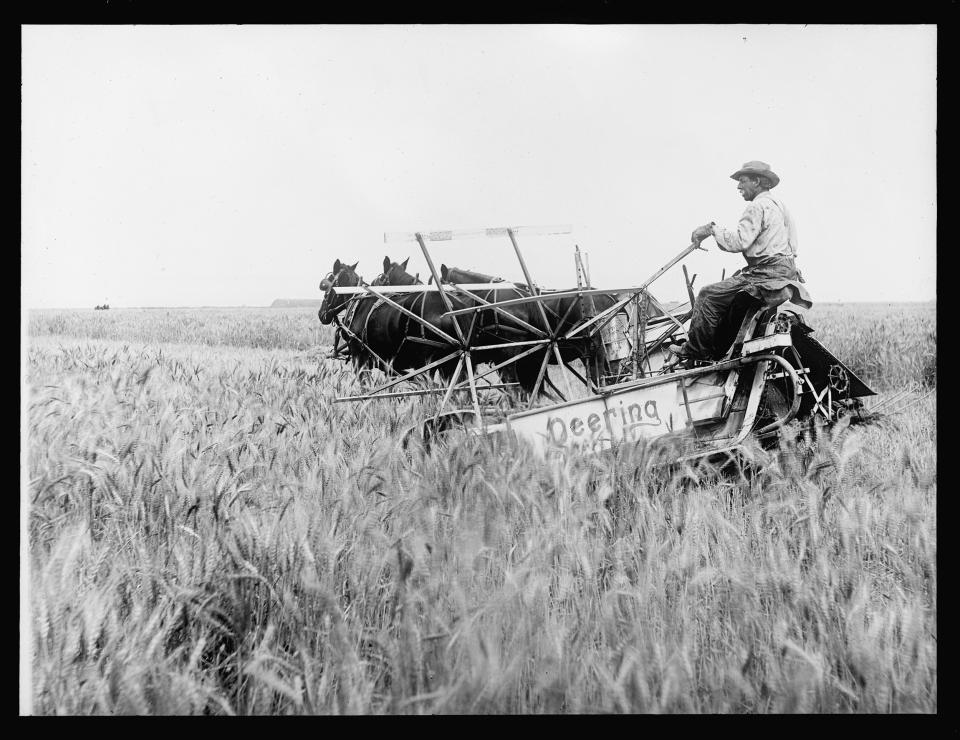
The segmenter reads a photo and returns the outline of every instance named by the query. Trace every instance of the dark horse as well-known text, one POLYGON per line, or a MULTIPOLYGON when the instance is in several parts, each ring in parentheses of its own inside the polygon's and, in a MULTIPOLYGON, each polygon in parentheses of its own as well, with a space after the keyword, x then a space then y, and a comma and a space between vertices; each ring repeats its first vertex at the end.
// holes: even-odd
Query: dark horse
MULTIPOLYGON (((483 315, 496 312, 484 311, 475 318, 470 316, 452 317, 443 315, 450 309, 440 292, 425 292, 391 296, 393 300, 425 321, 459 341, 461 335, 468 347, 502 343, 501 336, 485 331, 483 315)), ((422 323, 401 313, 400 331, 422 365, 442 358, 457 347, 444 341, 422 323)), ((383 263, 383 273, 374 281, 375 285, 400 286, 422 284, 418 277, 405 272, 409 259, 401 263, 393 262, 386 256, 383 263)), ((492 348, 481 350, 472 350, 470 354, 473 365, 502 362, 517 354, 517 350, 492 348)), ((519 297, 525 295, 513 289, 509 291, 481 291, 478 295, 489 302, 519 297)), ((448 293, 450 304, 455 310, 477 304, 472 299, 448 293)), ((439 366, 442 379, 449 381, 456 371, 457 360, 451 360, 439 366)), ((499 374, 507 381, 517 381, 512 366, 508 366, 499 374)), ((528 392, 532 391, 535 381, 535 376, 527 383, 522 383, 528 392)), ((504 317, 507 324, 511 322, 510 317, 504 317)))
MULTIPOLYGON (((379 368, 387 372, 406 372, 420 368, 455 351, 457 347, 387 302, 370 295, 350 296, 337 293, 337 287, 357 287, 363 280, 356 272, 356 265, 345 265, 338 259, 334 262, 333 270, 319 285, 325 296, 318 313, 319 320, 325 324, 337 322, 338 341, 343 340, 351 358, 358 368, 379 368)), ((428 315, 428 321, 452 338, 456 336, 452 317, 440 317, 441 312, 426 311, 422 294, 391 295, 390 300, 417 315, 428 315)), ((456 358, 437 366, 437 371, 445 378, 452 377, 456 367, 456 358)), ((386 259, 384 274, 374 281, 374 285, 388 285, 390 264, 386 259)), ((416 279, 409 275, 410 279, 395 284, 414 284, 416 279)))
POLYGON ((409 257, 402 263, 392 262, 389 257, 385 256, 383 264, 384 270, 371 284, 375 286, 380 285, 400 286, 404 285, 423 284, 419 277, 419 273, 412 275, 406 272, 406 267, 409 261, 409 257))
MULTIPOLYGON (((532 342, 546 338, 560 337, 590 317, 614 305, 616 298, 610 295, 566 296, 551 297, 547 295, 540 302, 542 309, 534 302, 510 305, 501 309, 483 308, 472 314, 459 317, 464 334, 469 336, 471 346, 485 346, 489 348, 472 353, 476 361, 498 364, 522 354, 526 355, 498 371, 504 380, 518 382, 528 395, 533 392, 544 360, 544 348, 536 348, 532 342), (505 346, 515 342, 526 342, 530 344, 505 346)), ((503 287, 495 287, 469 291, 481 301, 460 295, 451 298, 455 308, 494 303, 532 296, 528 287, 479 272, 447 267, 444 263, 440 269, 441 282, 450 284, 502 283, 503 287)), ((595 378, 604 371, 601 338, 584 332, 578 336, 557 341, 557 348, 565 363, 578 358, 595 378)), ((384 279, 387 284, 398 285, 412 284, 419 281, 405 272, 406 262, 399 264, 391 262, 388 257, 384 259, 384 279)), ((423 294, 420 315, 432 322, 448 310, 439 293, 423 294)), ((557 365, 557 357, 548 349, 547 363, 557 365)), ((549 376, 545 374, 545 383, 557 390, 549 376)))
MULTIPOLYGON (((489 348, 470 352, 473 362, 499 364, 526 352, 530 353, 498 371, 503 380, 517 382, 529 396, 533 391, 543 363, 544 351, 531 343, 518 346, 489 346, 515 342, 531 342, 549 336, 561 336, 587 318, 613 305, 616 299, 608 295, 543 297, 543 313, 535 302, 505 307, 501 312, 488 307, 471 314, 454 317, 443 315, 450 309, 437 291, 394 295, 391 300, 454 339, 459 339, 455 321, 470 347, 485 346, 489 348)), ((363 282, 353 266, 336 260, 332 271, 320 285, 326 294, 318 315, 322 323, 329 324, 345 308, 344 318, 338 320, 338 339, 345 342, 350 356, 358 367, 378 367, 388 371, 407 372, 441 359, 458 347, 389 303, 370 296, 347 297, 336 293, 336 287, 355 287, 363 282)), ((471 292, 483 302, 494 303, 530 296, 530 291, 525 287, 480 273, 451 268, 441 265, 441 282, 462 284, 503 282, 505 286, 471 292)), ((585 333, 567 340, 559 340, 557 345, 564 362, 579 358, 597 377, 602 364, 600 338, 585 333)), ((385 257, 383 274, 374 281, 374 285, 412 285, 421 282, 405 271, 408 260, 398 264, 385 257)), ((442 378, 448 381, 456 371, 457 359, 452 358, 436 368, 442 378)), ((451 295, 450 300, 454 309, 476 306, 479 302, 465 296, 451 295)), ((556 365, 556 357, 550 352, 547 362, 556 365)), ((545 382, 556 389, 546 374, 545 382)))
MULTIPOLYGON (((551 297, 548 291, 541 294, 542 313, 535 303, 506 306, 504 310, 521 316, 529 324, 555 337, 561 337, 580 324, 614 305, 618 301, 615 296, 608 294, 551 297)), ((604 371, 602 339, 598 334, 591 336, 586 330, 569 339, 558 339, 557 348, 564 362, 568 363, 578 358, 594 378, 599 377, 604 371)), ((491 277, 482 273, 441 265, 441 281, 459 284, 465 283, 502 282, 502 278, 491 277)), ((517 361, 516 372, 525 388, 529 379, 531 390, 544 358, 541 351, 517 361)), ((503 340, 517 340, 516 327, 500 320, 490 331, 503 340), (515 336, 502 336, 505 327, 515 336)), ((506 282, 512 288, 516 285, 516 296, 508 296, 505 291, 491 291, 497 297, 488 300, 506 300, 510 297, 530 296, 531 292, 526 286, 506 282)), ((647 317, 663 315, 663 311, 651 301, 647 301, 645 307, 647 317)), ((548 363, 557 364, 556 357, 551 353, 548 363)), ((488 319, 499 315, 492 310, 487 313, 488 319)), ((529 333, 528 339, 536 338, 533 333, 529 333)))

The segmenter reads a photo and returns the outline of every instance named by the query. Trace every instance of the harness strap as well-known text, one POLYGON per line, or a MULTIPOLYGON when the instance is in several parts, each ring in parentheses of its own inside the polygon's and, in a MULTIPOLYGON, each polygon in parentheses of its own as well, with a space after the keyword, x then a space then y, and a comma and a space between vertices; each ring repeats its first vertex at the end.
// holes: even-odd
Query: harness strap
POLYGON ((386 304, 382 298, 378 297, 373 305, 366 315, 364 321, 361 331, 361 334, 364 340, 368 340, 369 323, 373 314, 379 306, 386 304))
POLYGON ((395 372, 390 364, 381 358, 376 352, 372 350, 366 342, 345 326, 341 328, 345 334, 346 335, 354 340, 359 344, 377 361, 381 364, 388 373, 392 373, 395 372))
MULTIPOLYGON (((425 319, 425 310, 426 294, 425 292, 421 294, 420 303, 420 311, 419 313, 420 317, 425 319)), ((417 322, 420 329, 420 337, 425 339, 425 327, 423 323, 417 322)), ((406 329, 404 333, 405 337, 409 335, 409 327, 410 317, 407 317, 407 322, 406 329)))
POLYGON ((342 326, 339 317, 335 316, 334 321, 335 327, 334 342, 331 356, 335 358, 339 353, 339 347, 342 336, 342 326))
POLYGON ((345 346, 345 354, 350 355, 348 342, 346 340, 347 333, 355 337, 346 327, 353 321, 357 305, 356 296, 352 296, 344 305, 338 309, 333 318, 336 328, 333 352, 335 356, 339 350, 339 345, 342 339, 345 346), (343 312, 345 318, 341 320, 340 313, 343 312))

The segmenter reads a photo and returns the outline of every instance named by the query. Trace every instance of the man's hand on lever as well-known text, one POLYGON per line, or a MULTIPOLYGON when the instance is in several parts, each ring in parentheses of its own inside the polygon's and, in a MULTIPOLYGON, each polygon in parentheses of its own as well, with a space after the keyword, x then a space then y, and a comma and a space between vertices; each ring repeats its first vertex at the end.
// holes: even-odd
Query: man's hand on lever
POLYGON ((701 242, 708 237, 713 235, 714 222, 709 223, 695 229, 692 233, 691 238, 691 242, 697 245, 698 248, 706 251, 706 249, 700 246, 701 242))

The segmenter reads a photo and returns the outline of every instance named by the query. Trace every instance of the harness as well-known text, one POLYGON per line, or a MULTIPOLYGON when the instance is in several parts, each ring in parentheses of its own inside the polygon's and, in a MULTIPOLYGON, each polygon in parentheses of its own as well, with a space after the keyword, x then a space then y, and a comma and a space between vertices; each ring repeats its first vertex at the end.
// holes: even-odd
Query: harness
POLYGON ((359 337, 350 327, 355 317, 357 307, 364 296, 352 296, 345 305, 345 315, 343 320, 339 315, 334 315, 333 322, 336 327, 334 346, 331 358, 345 360, 350 359, 353 354, 350 340, 361 346, 368 354, 388 372, 392 371, 392 366, 370 347, 367 339, 370 316, 377 307, 385 302, 379 298, 365 319, 359 337), (339 346, 342 340, 343 346, 339 346))
MULTIPOLYGON (((371 321, 380 307, 390 303, 379 295, 362 320, 361 326, 357 326, 357 311, 362 302, 371 299, 368 295, 357 294, 352 296, 335 309, 327 309, 334 314, 331 320, 335 327, 334 345, 332 354, 333 358, 345 360, 362 355, 360 348, 388 372, 393 372, 393 362, 388 362, 370 347, 370 336, 371 321)), ((444 348, 446 345, 426 337, 425 327, 419 323, 419 331, 415 328, 411 331, 411 318, 403 313, 399 319, 400 344, 393 353, 395 359, 408 340, 444 348)), ((426 294, 421 294, 418 307, 417 297, 409 308, 415 313, 424 314, 426 294)), ((328 277, 332 289, 338 288, 339 273, 335 276, 331 273, 328 277)), ((388 285, 383 274, 371 284, 376 285, 388 285)))
MULTIPOLYGON (((331 358, 345 360, 349 359, 353 353, 350 344, 350 340, 358 344, 374 359, 389 371, 392 367, 370 347, 367 340, 369 318, 376 308, 384 302, 382 298, 379 298, 366 317, 359 336, 350 327, 353 323, 356 315, 356 311, 361 301, 367 296, 353 295, 342 305, 334 309, 327 309, 327 312, 333 312, 332 322, 335 326, 334 343, 331 358)), ((338 285, 339 273, 335 276, 331 272, 327 279, 331 282, 330 290, 335 289, 338 285)))
MULTIPOLYGON (((337 318, 338 333, 337 335, 338 339, 341 335, 353 340, 362 346, 364 350, 384 368, 388 372, 392 371, 392 366, 376 353, 365 341, 346 326, 339 322, 339 318, 337 318)), ((345 348, 344 356, 338 359, 345 359, 349 358, 351 354, 349 344, 345 348)))
MULTIPOLYGON (((346 360, 361 354, 359 347, 384 368, 392 371, 392 365, 371 348, 369 335, 374 314, 384 305, 391 305, 379 295, 358 326, 357 310, 363 301, 372 299, 369 295, 356 294, 347 299, 342 305, 327 311, 333 314, 331 321, 335 327, 333 358, 346 360)), ((394 360, 409 342, 445 349, 447 345, 433 337, 428 337, 428 328, 419 321, 415 321, 407 314, 401 312, 398 318, 399 344, 395 351, 394 360)), ((525 335, 527 330, 518 326, 495 310, 482 311, 486 318, 484 324, 478 327, 479 332, 498 338, 506 334, 525 335)), ((412 302, 406 306, 411 312, 425 319, 428 294, 424 292, 413 296, 412 302)), ((540 304, 548 317, 548 329, 557 329, 570 313, 569 309, 562 315, 547 304, 540 304)), ((476 295, 489 303, 497 289, 490 289, 476 295)), ((332 290, 337 288, 341 273, 328 275, 332 290)), ((505 289, 522 296, 523 291, 514 287, 505 289)), ((378 279, 373 284, 381 284, 378 279)))

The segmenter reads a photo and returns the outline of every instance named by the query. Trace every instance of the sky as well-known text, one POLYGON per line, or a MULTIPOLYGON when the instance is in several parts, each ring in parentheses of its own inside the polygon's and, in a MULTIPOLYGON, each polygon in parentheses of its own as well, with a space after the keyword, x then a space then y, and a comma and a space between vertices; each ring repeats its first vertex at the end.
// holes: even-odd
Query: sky
MULTIPOLYGON (((322 298, 318 285, 337 259, 353 263, 368 282, 379 274, 385 254, 427 277, 429 270, 416 242, 384 244, 384 233, 515 226, 571 226, 570 234, 517 238, 535 282, 554 289, 575 285, 574 244, 588 255, 592 283, 599 288, 637 286, 689 244, 692 229, 710 221, 733 228, 746 206, 729 176, 747 160, 765 160, 782 179, 776 190, 798 224, 800 268, 815 302, 936 300, 936 26, 597 25, 265 26, 22 26, 21 301, 24 307, 258 306, 280 298, 322 298)), ((508 238, 500 237, 434 243, 433 260, 513 279, 523 278, 508 238)), ((684 262, 699 287, 743 266, 742 256, 719 251, 712 237, 684 262)), ((679 266, 653 285, 662 301, 687 298, 679 266)))

